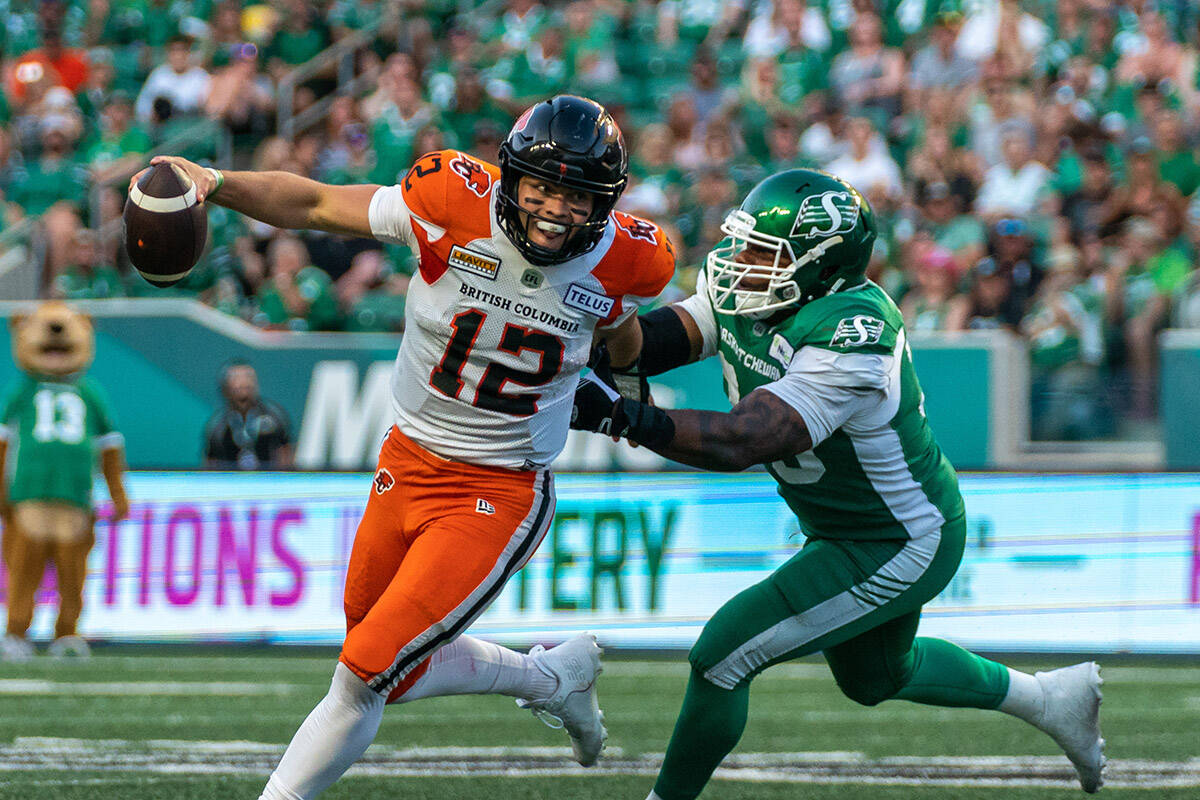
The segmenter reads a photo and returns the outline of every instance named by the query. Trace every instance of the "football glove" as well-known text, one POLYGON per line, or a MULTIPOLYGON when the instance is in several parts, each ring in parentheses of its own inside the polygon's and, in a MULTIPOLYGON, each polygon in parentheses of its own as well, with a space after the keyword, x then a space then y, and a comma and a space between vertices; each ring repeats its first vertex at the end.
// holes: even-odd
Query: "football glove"
POLYGON ((594 375, 588 375, 580 380, 574 399, 570 428, 595 432, 614 437, 623 437, 634 443, 656 448, 667 445, 674 437, 675 425, 666 412, 651 405, 622 397, 611 387, 596 379, 594 375))
POLYGON ((597 379, 595 375, 591 374, 581 378, 574 396, 570 426, 573 429, 602 433, 611 435, 613 414, 620 396, 612 387, 597 379))
POLYGON ((640 358, 628 366, 621 368, 613 368, 606 342, 602 340, 593 347, 588 365, 599 380, 616 389, 620 396, 643 403, 652 403, 649 382, 640 369, 640 358))

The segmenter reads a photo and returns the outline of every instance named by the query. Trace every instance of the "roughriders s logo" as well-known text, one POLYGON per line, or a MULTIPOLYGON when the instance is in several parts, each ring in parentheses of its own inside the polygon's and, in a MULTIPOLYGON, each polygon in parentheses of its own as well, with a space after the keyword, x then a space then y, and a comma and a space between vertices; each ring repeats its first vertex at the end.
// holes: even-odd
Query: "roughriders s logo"
POLYGON ((879 343, 885 325, 883 321, 869 316, 859 315, 851 318, 842 319, 837 326, 830 342, 830 346, 853 347, 879 343))
POLYGON ((374 490, 376 494, 381 495, 392 488, 394 485, 394 479, 390 472, 385 468, 380 468, 375 475, 373 480, 374 490))
POLYGON ((655 236, 656 226, 635 217, 620 213, 614 215, 614 220, 621 228, 627 232, 632 239, 646 241, 652 244, 658 244, 655 236))
POLYGON ((797 213, 790 237, 804 236, 806 238, 824 237, 851 231, 857 223, 859 214, 859 205, 850 192, 837 192, 832 191, 805 198, 797 213))
POLYGON ((491 175, 484 169, 482 165, 460 153, 459 155, 449 162, 450 170, 462 177, 469 189, 481 198, 486 196, 490 189, 492 181, 491 175))

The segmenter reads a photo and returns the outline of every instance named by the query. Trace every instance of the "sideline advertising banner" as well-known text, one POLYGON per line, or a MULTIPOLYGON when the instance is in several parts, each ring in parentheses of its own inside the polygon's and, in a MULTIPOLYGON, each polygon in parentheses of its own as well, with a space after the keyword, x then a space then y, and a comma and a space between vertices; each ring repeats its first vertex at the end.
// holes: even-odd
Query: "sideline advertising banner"
MULTIPOLYGON (((962 476, 971 538, 958 576, 924 613, 921 633, 945 637, 978 650, 1200 653, 1200 475, 972 475, 962 476)), ((342 581, 356 526, 372 482, 370 474, 131 473, 128 488, 134 503, 131 517, 117 526, 98 523, 80 630, 90 638, 126 641, 255 641, 336 645, 343 635, 342 581)), ((516 645, 556 641, 578 630, 595 630, 607 647, 690 647, 707 618, 727 599, 795 554, 803 541, 795 522, 766 474, 559 474, 558 506, 541 549, 472 628, 475 634, 516 645)), ((49 637, 54 613, 51 573, 42 587, 33 638, 49 637)))

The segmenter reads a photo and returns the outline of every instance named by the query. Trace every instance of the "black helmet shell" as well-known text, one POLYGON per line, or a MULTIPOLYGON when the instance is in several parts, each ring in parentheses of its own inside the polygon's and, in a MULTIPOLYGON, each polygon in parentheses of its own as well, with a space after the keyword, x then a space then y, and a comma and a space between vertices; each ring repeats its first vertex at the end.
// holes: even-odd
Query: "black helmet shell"
POLYGON ((508 237, 527 259, 536 264, 546 265, 565 261, 592 250, 602 237, 610 214, 627 183, 628 158, 623 136, 611 114, 599 104, 589 99, 571 95, 558 95, 529 108, 521 115, 500 148, 501 181, 496 195, 498 218, 508 237), (565 244, 558 251, 542 247, 529 240, 527 229, 530 217, 523 224, 517 201, 517 185, 523 175, 594 194, 595 201, 592 213, 584 223, 571 224, 565 244))

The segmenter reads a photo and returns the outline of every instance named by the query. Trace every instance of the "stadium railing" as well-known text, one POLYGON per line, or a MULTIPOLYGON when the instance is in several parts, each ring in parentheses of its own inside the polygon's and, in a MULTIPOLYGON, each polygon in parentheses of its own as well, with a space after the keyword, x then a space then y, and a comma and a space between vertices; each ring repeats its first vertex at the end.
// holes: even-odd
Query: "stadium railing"
POLYGON ((44 233, 39 223, 40 217, 33 216, 24 218, 14 225, 0 232, 0 300, 27 300, 36 298, 43 283, 46 250, 44 233))
POLYGON ((334 43, 308 61, 296 66, 281 79, 277 87, 277 112, 276 121, 278 134, 290 140, 324 118, 330 106, 337 97, 347 94, 359 94, 372 78, 367 74, 355 74, 357 53, 371 43, 380 28, 385 28, 397 20, 399 12, 394 6, 389 5, 382 18, 334 43), (328 70, 336 65, 337 86, 334 90, 297 114, 294 107, 297 87, 328 70))

